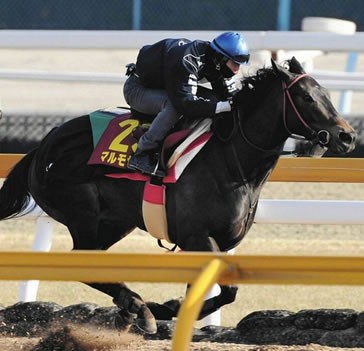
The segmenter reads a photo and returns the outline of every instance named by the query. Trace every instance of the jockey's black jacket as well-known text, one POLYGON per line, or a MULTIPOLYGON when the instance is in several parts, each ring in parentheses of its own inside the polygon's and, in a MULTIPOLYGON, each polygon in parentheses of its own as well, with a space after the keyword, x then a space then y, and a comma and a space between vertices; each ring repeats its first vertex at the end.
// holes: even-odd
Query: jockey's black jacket
POLYGON ((226 70, 218 70, 212 59, 210 43, 206 41, 191 41, 187 39, 165 39, 152 45, 148 45, 141 48, 138 55, 136 65, 136 72, 145 87, 159 89, 165 89, 177 111, 183 115, 211 117, 215 115, 216 105, 218 100, 226 100, 228 95, 225 82, 225 78, 229 78, 233 75, 228 76, 226 70), (207 99, 197 95, 197 83, 206 79, 211 83, 215 99, 207 99))

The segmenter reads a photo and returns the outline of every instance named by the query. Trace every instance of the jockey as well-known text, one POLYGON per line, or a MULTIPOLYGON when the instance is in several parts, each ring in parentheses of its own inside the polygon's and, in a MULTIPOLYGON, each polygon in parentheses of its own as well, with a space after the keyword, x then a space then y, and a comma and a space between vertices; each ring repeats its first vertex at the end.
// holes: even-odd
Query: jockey
POLYGON ((165 172, 158 170, 159 158, 158 153, 161 143, 178 120, 184 115, 194 118, 201 118, 212 117, 216 114, 231 111, 231 102, 226 81, 239 72, 240 65, 248 63, 250 55, 247 44, 241 35, 235 32, 224 32, 210 42, 197 40, 193 41, 186 39, 165 39, 154 44, 142 47, 138 55, 136 65, 130 63, 126 74, 130 76, 125 82, 123 91, 126 102, 135 110, 147 114, 156 116, 147 132, 140 138, 136 152, 129 161, 127 168, 140 171, 143 173, 163 176, 165 172), (198 83, 204 80, 210 82, 212 89, 211 93, 202 97, 198 92, 198 83))

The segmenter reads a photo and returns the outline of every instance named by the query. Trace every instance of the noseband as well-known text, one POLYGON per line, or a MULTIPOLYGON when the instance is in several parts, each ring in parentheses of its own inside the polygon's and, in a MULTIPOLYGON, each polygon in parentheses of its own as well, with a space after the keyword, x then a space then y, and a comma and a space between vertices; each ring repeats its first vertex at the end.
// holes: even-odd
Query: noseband
POLYGON ((329 132, 325 130, 321 130, 317 132, 310 127, 300 113, 297 108, 291 96, 289 89, 300 80, 309 75, 305 73, 300 75, 295 78, 288 84, 284 81, 282 81, 283 95, 283 123, 286 130, 290 137, 295 139, 302 140, 306 140, 307 138, 303 136, 293 133, 289 130, 287 120, 287 105, 286 100, 288 99, 291 107, 295 113, 296 116, 303 126, 308 130, 312 137, 312 139, 316 139, 322 145, 327 145, 330 140, 330 136, 329 132))

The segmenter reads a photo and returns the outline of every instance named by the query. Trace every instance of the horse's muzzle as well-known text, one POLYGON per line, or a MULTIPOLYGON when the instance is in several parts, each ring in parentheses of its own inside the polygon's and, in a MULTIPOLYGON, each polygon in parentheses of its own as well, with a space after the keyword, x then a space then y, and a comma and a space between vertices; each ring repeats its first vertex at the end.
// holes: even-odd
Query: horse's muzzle
POLYGON ((348 153, 354 150, 357 136, 356 132, 352 129, 350 131, 346 131, 341 129, 342 130, 338 130, 335 134, 331 133, 330 133, 332 138, 330 143, 329 146, 330 151, 331 151, 335 153, 348 153))

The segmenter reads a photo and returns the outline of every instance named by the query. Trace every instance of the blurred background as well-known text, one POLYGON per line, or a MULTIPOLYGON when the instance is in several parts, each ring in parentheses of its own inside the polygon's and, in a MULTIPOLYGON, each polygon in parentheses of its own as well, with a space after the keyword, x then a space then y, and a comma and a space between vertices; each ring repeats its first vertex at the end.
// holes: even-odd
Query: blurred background
POLYGON ((248 31, 257 30, 300 30, 302 19, 309 16, 342 18, 356 22, 358 31, 364 31, 364 19, 363 2, 359 0, 287 0, 196 0, 109 0, 105 1, 91 0, 29 0, 25 2, 21 0, 1 0, 0 5, 0 29, 71 29, 94 30, 129 30, 133 29, 150 30, 240 30, 248 31), (283 24, 282 16, 287 16, 283 24))
MULTIPOLYGON (((26 33, 64 31, 90 32, 107 31, 118 33, 138 32, 142 35, 151 31, 163 31, 163 36, 177 35, 182 36, 196 32, 206 33, 229 30, 245 32, 254 31, 309 31, 315 30, 351 34, 364 30, 364 3, 359 0, 321 0, 235 0, 219 1, 215 0, 185 1, 167 0, 109 0, 105 1, 85 0, 1 0, 0 5, 0 34, 22 32, 26 33), (319 19, 319 23, 303 24, 308 19, 319 19), (324 22, 320 20, 338 18, 339 22, 324 22)), ((126 64, 135 61, 138 52, 137 48, 110 49, 74 48, 70 49, 8 46, 0 43, 0 100, 2 115, 0 126, 0 153, 24 153, 35 147, 51 128, 67 120, 100 108, 126 106, 122 93, 122 87, 126 64), (66 78, 71 75, 78 76, 105 75, 114 79, 96 82, 66 78)), ((319 70, 362 72, 364 68, 364 61, 361 53, 339 52, 301 51, 297 58, 303 58, 308 71, 319 70)), ((363 88, 354 92, 341 89, 330 89, 334 104, 359 131, 363 130, 361 114, 364 107, 364 83, 363 88)), ((254 73, 254 69, 270 63, 271 52, 252 51, 252 64, 248 68, 246 74, 254 73)), ((280 50, 274 54, 279 62, 298 53, 280 50)), ((351 156, 363 156, 358 148, 351 156)))

